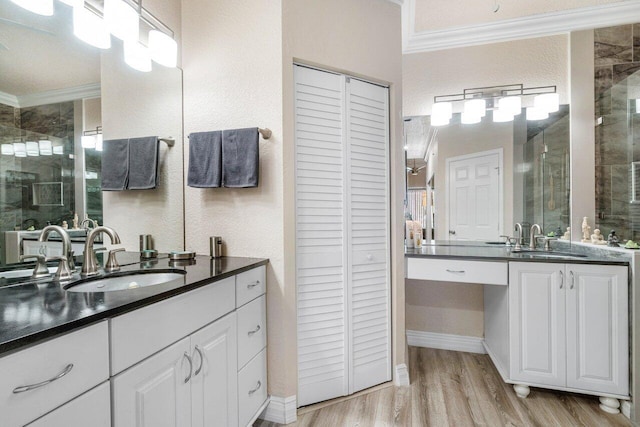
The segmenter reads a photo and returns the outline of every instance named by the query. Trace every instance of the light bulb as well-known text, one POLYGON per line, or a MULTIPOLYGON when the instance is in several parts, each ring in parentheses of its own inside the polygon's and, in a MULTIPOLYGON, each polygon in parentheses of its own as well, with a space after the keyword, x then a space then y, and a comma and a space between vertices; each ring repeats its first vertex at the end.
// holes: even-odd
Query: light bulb
POLYGON ((546 111, 539 109, 535 107, 528 107, 526 110, 526 119, 529 120, 543 120, 548 118, 550 114, 546 111))
POLYGON ((10 0, 15 4, 29 11, 40 15, 47 16, 52 16, 54 11, 53 6, 53 0, 10 0))
POLYGON ((111 40, 109 31, 107 29, 105 21, 84 7, 77 7, 73 9, 73 31, 75 36, 86 43, 101 49, 107 49, 111 47, 111 40))
POLYGON ((513 121, 514 117, 510 112, 504 112, 500 109, 496 109, 498 110, 493 110, 493 122, 497 123, 508 122, 513 121))
POLYGON ((126 42, 131 41, 137 41, 139 37, 139 16, 136 10, 122 0, 105 0, 104 5, 104 18, 108 31, 116 37, 126 42))
POLYGON ((49 140, 41 140, 38 142, 40 155, 45 155, 47 156, 52 155, 53 151, 52 150, 52 142, 49 140))
POLYGON ((484 117, 486 114, 486 101, 483 99, 473 99, 471 100, 465 101, 464 106, 464 113, 467 113, 467 117, 471 117, 475 116, 480 117, 484 117))
POLYGON ((0 151, 2 155, 14 155, 14 148, 12 144, 2 144, 1 147, 1 151, 0 151))
POLYGON ((450 123, 450 119, 445 116, 434 115, 432 114, 430 118, 431 127, 432 126, 444 126, 449 124, 450 123))
POLYGON ((559 109, 559 94, 555 93, 544 94, 538 95, 534 97, 534 107, 540 110, 545 111, 548 113, 557 112, 559 109))
POLYGON ((151 30, 148 37, 150 54, 153 61, 161 65, 172 68, 177 66, 177 44, 175 40, 163 32, 156 30, 151 30))
POLYGON ((96 136, 94 135, 83 135, 81 138, 81 146, 84 148, 95 148, 96 144, 96 136))
POLYGON ((103 151, 103 139, 102 134, 97 134, 96 137, 95 150, 100 152, 103 151))
POLYGON ((63 155, 64 153, 64 147, 62 146, 54 146, 53 149, 53 154, 58 155, 63 155))
POLYGON ((39 146, 37 142, 33 141, 27 141, 26 144, 26 152, 27 156, 29 156, 34 157, 39 156, 39 146))
POLYGON ((140 43, 136 41, 134 42, 124 42, 124 60, 131 68, 143 72, 149 72, 152 68, 151 59, 149 49, 140 43))
POLYGON ((439 102, 433 104, 432 111, 432 117, 435 116, 445 118, 448 120, 452 118, 452 102, 439 102))
POLYGON ((499 109, 501 113, 499 114, 507 114, 513 116, 521 114, 522 102, 521 98, 518 96, 510 96, 499 99, 498 103, 499 109))
POLYGON ((476 124, 480 122, 481 120, 481 116, 477 115, 470 114, 465 111, 461 115, 461 123, 466 124, 476 124))
POLYGON ((26 148, 26 147, 25 143, 19 142, 15 142, 17 143, 13 143, 14 155, 17 157, 27 157, 26 148))

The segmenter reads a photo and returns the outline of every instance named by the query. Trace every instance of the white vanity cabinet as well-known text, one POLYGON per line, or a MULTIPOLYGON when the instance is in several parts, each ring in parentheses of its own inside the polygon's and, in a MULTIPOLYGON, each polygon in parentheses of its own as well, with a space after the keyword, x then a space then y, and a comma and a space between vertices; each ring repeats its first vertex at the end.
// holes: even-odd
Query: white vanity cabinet
POLYGON ((530 385, 602 396, 603 410, 617 411, 617 398, 629 399, 628 288, 628 268, 623 266, 511 262, 509 266, 509 279, 508 296, 499 289, 485 289, 485 346, 505 380, 513 384, 520 398, 528 395, 530 385))
MULTIPOLYGON (((101 322, 19 351, 0 358, 0 424, 4 427, 22 426, 48 413, 60 425, 73 426, 78 424, 73 411, 62 409, 66 403, 109 379, 108 338, 107 322, 101 322), (50 412, 57 408, 62 412, 50 412)), ((94 399, 85 401, 89 410, 95 413, 103 413, 109 411, 109 401, 99 403, 94 399)))

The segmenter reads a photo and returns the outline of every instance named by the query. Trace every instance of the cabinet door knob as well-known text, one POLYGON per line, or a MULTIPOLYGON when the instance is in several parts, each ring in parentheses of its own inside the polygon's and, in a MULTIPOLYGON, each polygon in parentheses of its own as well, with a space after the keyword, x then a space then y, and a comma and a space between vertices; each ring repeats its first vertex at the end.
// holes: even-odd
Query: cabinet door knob
POLYGON ((248 392, 249 395, 252 395, 261 388, 261 381, 258 381, 256 387, 248 392))
POLYGON ((51 383, 67 375, 73 369, 74 365, 69 363, 64 369, 64 370, 52 378, 38 383, 24 386, 15 387, 12 393, 17 394, 25 392, 42 387, 51 383))
POLYGON ((253 335, 259 331, 260 331, 261 328, 260 325, 257 325, 255 329, 248 332, 248 336, 252 336, 253 335))
POLYGON ((197 352, 200 358, 200 365, 196 371, 194 372, 194 376, 197 376, 202 370, 204 362, 204 356, 199 346, 197 344, 195 347, 195 352, 197 352))
POLYGON ((185 377, 184 383, 187 383, 191 379, 193 371, 193 364, 192 359, 187 352, 184 352, 184 353, 183 357, 186 358, 189 363, 189 373, 187 377, 186 379, 185 377))

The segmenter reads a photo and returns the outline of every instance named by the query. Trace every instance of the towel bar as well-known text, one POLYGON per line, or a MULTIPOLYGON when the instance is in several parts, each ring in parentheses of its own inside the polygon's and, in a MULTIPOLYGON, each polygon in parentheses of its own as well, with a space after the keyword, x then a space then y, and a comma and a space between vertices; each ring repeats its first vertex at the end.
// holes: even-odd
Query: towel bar
POLYGON ((174 138, 170 137, 166 137, 168 138, 159 138, 159 141, 164 142, 169 146, 167 147, 172 147, 175 145, 175 141, 174 138))
POLYGON ((263 139, 268 140, 272 136, 272 132, 271 130, 267 128, 263 129, 262 128, 258 128, 259 133, 262 135, 263 139))

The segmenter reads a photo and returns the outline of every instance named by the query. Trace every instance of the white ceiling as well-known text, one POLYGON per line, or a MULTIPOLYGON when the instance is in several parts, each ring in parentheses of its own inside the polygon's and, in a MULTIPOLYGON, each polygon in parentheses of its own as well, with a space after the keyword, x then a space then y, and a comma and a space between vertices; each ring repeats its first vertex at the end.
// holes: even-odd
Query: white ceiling
POLYGON ((52 91, 72 87, 84 86, 100 82, 100 51, 84 43, 73 36, 71 8, 59 2, 55 2, 55 14, 50 17, 44 17, 27 11, 8 1, 0 1, 0 92, 18 97, 31 94, 52 91))

